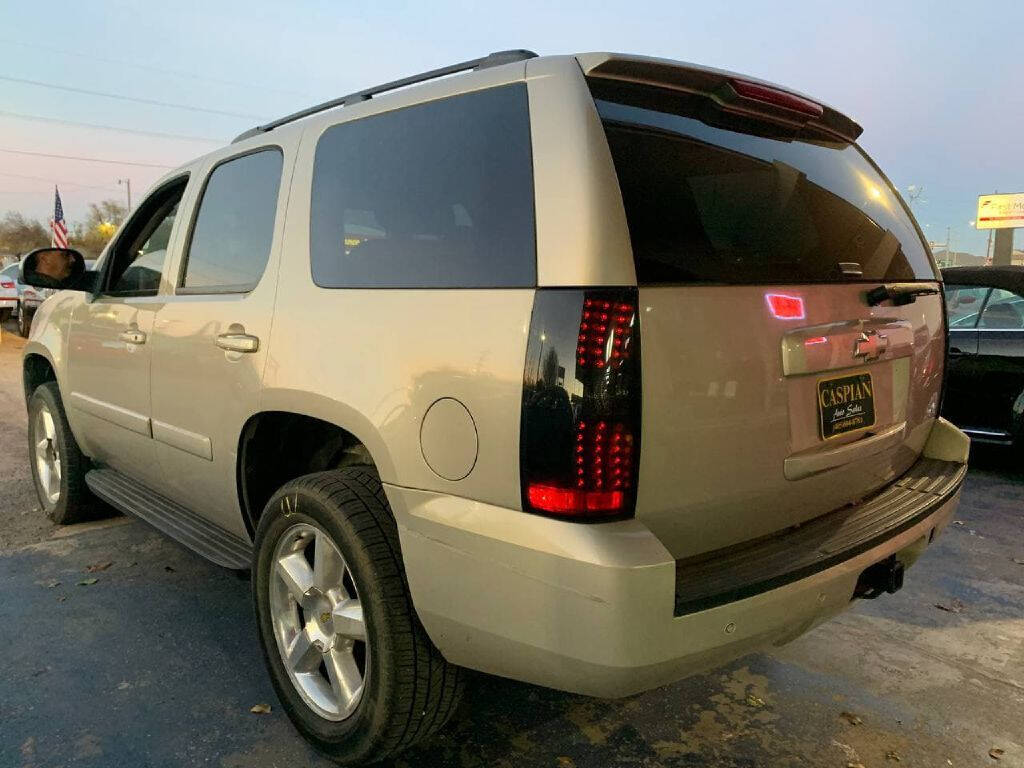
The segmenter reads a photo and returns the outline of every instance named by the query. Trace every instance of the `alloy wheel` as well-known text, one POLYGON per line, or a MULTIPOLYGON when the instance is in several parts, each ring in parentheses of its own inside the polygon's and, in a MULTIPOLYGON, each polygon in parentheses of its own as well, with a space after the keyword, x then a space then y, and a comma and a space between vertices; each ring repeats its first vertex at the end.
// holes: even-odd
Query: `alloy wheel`
POLYGON ((321 717, 333 721, 344 720, 356 710, 370 672, 370 656, 362 607, 352 572, 331 537, 321 527, 308 523, 297 523, 284 531, 275 548, 271 566, 269 604, 275 639, 290 680, 306 704, 321 717))
POLYGON ((35 414, 35 427, 33 432, 34 444, 34 455, 37 477, 46 500, 53 506, 59 501, 61 489, 61 459, 58 446, 53 415, 44 403, 35 414))

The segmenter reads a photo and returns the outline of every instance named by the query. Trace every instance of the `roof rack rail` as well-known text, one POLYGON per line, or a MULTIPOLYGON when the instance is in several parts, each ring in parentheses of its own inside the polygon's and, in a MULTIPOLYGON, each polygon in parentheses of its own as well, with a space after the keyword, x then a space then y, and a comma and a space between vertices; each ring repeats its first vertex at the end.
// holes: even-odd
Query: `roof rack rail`
POLYGON ((410 85, 465 71, 484 69, 537 57, 536 53, 522 48, 491 53, 486 56, 454 64, 372 87, 330 100, 247 130, 233 139, 232 144, 269 131, 281 126, 323 111, 368 100, 376 95, 410 85))

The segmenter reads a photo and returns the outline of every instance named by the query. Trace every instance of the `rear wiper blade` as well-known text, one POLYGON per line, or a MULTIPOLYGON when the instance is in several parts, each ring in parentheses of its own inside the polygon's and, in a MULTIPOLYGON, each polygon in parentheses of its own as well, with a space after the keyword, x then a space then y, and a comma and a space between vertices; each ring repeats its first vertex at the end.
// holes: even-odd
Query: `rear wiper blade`
POLYGON ((867 302, 870 306, 875 306, 887 300, 892 300, 893 304, 897 306, 913 303, 918 296, 939 294, 938 288, 917 283, 895 283, 893 284, 879 286, 867 292, 866 296, 867 302))

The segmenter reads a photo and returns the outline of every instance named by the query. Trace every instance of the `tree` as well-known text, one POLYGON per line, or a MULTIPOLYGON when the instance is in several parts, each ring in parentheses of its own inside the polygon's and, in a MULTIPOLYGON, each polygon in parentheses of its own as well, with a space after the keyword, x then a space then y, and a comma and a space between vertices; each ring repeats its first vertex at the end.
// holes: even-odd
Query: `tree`
POLYGON ((15 254, 22 254, 35 248, 46 246, 50 244, 50 234, 46 226, 38 220, 28 219, 18 212, 8 211, 0 221, 0 252, 15 254))
POLYGON ((90 203, 88 213, 85 222, 76 224, 69 238, 69 244, 78 249, 87 257, 94 258, 99 255, 117 228, 123 221, 127 213, 127 208, 116 200, 104 200, 99 203, 90 203))

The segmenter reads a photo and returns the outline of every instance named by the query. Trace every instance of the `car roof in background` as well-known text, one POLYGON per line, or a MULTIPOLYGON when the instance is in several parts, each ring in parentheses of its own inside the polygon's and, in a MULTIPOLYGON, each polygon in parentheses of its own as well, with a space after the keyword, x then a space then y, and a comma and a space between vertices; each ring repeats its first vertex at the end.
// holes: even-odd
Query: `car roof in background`
POLYGON ((1024 295, 1024 266, 998 266, 996 267, 951 267, 942 269, 943 281, 950 285, 982 286, 1000 288, 1024 295))

